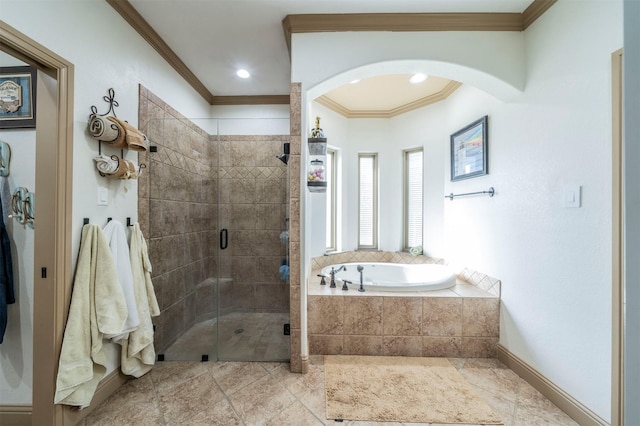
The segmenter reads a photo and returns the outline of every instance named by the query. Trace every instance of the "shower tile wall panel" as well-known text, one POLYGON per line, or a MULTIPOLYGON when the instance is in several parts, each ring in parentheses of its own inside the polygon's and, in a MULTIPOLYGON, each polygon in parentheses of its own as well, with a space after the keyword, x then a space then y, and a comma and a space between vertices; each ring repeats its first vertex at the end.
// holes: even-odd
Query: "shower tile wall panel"
POLYGON ((226 295, 230 298, 225 306, 225 311, 246 312, 289 312, 289 284, 280 280, 279 269, 287 254, 287 247, 280 239, 281 233, 287 229, 288 206, 287 202, 288 168, 275 157, 283 151, 283 144, 289 140, 289 136, 249 136, 245 135, 229 136, 221 135, 219 139, 219 176, 220 206, 219 227, 228 229, 228 249, 221 252, 221 275, 232 278, 232 284, 226 295))
POLYGON ((149 137, 150 145, 158 146, 158 152, 141 154, 148 167, 142 173, 139 188, 139 209, 140 221, 145 223, 143 231, 149 239, 149 256, 153 267, 152 278, 161 309, 161 315, 154 319, 156 348, 160 353, 198 320, 213 318, 215 314, 215 281, 209 278, 216 275, 210 242, 216 228, 215 215, 216 210, 214 184, 211 165, 212 159, 208 134, 188 120, 147 90, 141 87, 139 127, 149 137))

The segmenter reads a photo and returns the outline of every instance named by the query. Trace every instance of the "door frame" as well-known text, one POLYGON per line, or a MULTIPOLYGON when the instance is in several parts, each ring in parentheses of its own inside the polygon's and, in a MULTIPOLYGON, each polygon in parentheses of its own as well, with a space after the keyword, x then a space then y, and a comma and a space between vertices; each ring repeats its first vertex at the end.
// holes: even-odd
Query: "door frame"
POLYGON ((623 158, 623 71, 622 60, 623 50, 620 49, 612 53, 612 71, 611 75, 612 85, 612 364, 611 425, 624 425, 624 364, 623 360, 624 348, 624 233, 623 158))
POLYGON ((33 349, 32 424, 61 425, 65 423, 65 413, 70 408, 54 404, 55 387, 58 362, 72 287, 71 227, 72 213, 72 186, 74 65, 0 20, 0 49, 45 73, 58 81, 55 95, 39 92, 36 134, 36 188, 38 196, 38 207, 36 214, 34 261, 33 349))

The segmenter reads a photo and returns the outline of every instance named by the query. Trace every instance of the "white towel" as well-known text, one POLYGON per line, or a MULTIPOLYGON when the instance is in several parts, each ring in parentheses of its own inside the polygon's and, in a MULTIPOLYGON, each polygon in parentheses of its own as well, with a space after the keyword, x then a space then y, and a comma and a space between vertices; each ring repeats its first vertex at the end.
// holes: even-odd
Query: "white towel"
POLYGON ((94 158, 95 164, 97 170, 104 174, 112 174, 117 171, 119 162, 106 155, 99 155, 94 158))
POLYGON ((128 333, 136 329, 140 325, 140 320, 136 304, 135 294, 133 284, 133 278, 126 235, 124 226, 117 220, 112 220, 102 229, 108 242, 114 261, 117 272, 118 280, 122 289, 126 302, 128 313, 126 322, 123 328, 119 332, 112 334, 105 333, 105 338, 111 338, 113 342, 117 342, 128 337, 128 333))
POLYGON ((97 225, 88 224, 83 227, 80 250, 78 257, 69 313, 65 329, 59 362, 54 403, 84 407, 89 405, 97 387, 106 370, 106 359, 103 349, 103 334, 116 332, 122 329, 127 317, 127 311, 125 299, 117 279, 117 274, 111 253, 103 233, 97 225))
POLYGON ((148 257, 147 246, 138 223, 135 223, 132 231, 130 247, 131 266, 137 307, 140 318, 140 326, 129 334, 129 338, 121 341, 122 346, 121 357, 121 371, 125 374, 140 377, 149 371, 155 363, 155 352, 153 344, 153 325, 150 317, 159 315, 160 311, 151 279, 152 268, 148 257))

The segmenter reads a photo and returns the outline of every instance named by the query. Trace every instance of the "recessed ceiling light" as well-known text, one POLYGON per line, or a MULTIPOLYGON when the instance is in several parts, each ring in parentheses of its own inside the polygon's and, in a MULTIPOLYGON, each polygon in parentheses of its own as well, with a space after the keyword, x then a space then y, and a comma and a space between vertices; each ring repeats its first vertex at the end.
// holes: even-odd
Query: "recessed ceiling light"
POLYGON ((422 73, 416 73, 409 79, 410 83, 415 84, 422 82, 426 80, 428 76, 422 73))
POLYGON ((250 77, 250 73, 247 70, 243 69, 239 69, 236 74, 241 78, 243 78, 245 79, 250 77))
POLYGON ((353 80, 349 83, 352 84, 356 84, 360 82, 360 79, 356 79, 354 80, 353 80))

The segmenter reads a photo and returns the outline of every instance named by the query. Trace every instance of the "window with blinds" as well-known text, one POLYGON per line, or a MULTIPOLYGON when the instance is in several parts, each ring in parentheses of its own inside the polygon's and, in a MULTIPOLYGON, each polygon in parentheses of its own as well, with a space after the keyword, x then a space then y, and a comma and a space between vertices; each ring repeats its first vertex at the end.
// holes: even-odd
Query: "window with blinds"
POLYGON ((423 242, 423 148, 404 151, 404 250, 408 249, 412 247, 422 246, 423 242))
POLYGON ((377 177, 378 173, 377 166, 377 154, 359 154, 359 177, 358 184, 359 192, 358 196, 359 198, 358 211, 359 215, 358 236, 358 249, 377 249, 377 241, 378 185, 377 177))
POLYGON ((336 236, 337 234, 336 215, 337 207, 337 153, 335 150, 328 148, 326 154, 326 166, 325 171, 328 181, 326 195, 326 251, 333 251, 337 250, 336 236))

